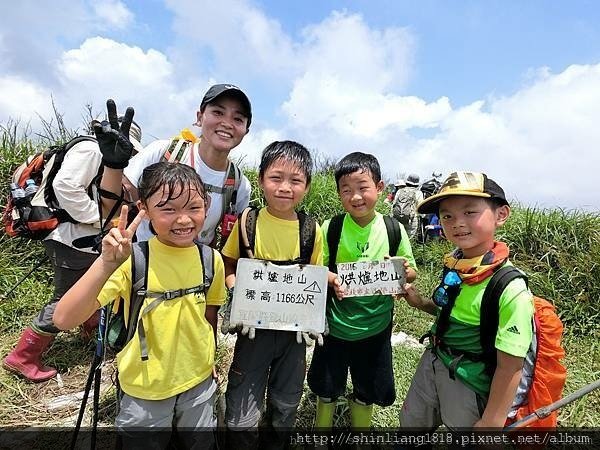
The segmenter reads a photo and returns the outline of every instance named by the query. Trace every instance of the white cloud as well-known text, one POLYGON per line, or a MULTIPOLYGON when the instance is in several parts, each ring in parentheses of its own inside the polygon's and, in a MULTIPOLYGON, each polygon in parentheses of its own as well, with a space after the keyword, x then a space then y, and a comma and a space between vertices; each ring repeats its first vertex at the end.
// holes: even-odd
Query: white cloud
POLYGON ((172 11, 175 17, 172 27, 178 40, 176 52, 183 62, 200 53, 204 58, 200 70, 211 70, 220 76, 234 74, 238 77, 247 79, 250 74, 263 76, 273 79, 286 78, 292 75, 289 71, 297 67, 292 40, 284 31, 278 21, 269 18, 247 0, 221 0, 217 2, 199 2, 195 0, 167 0, 167 5, 172 11))
POLYGON ((116 28, 135 20, 119 0, 106 2, 124 7, 121 13, 108 17, 96 4, 75 1, 72 9, 74 17, 67 28, 56 8, 69 9, 63 0, 43 20, 32 18, 31 28, 42 30, 33 37, 21 33, 24 18, 37 8, 32 0, 25 0, 0 19, 0 69, 0 123, 10 116, 26 118, 50 113, 52 95, 69 125, 79 125, 85 104, 91 103, 97 113, 103 111, 106 98, 113 97, 121 109, 132 104, 146 137, 144 141, 172 136, 185 126, 190 126, 202 95, 213 82, 231 81, 246 87, 253 100, 254 118, 251 132, 232 155, 252 164, 266 145, 273 140, 293 139, 334 159, 357 149, 377 155, 389 179, 399 173, 418 172, 424 177, 434 171, 449 172, 456 169, 484 170, 503 185, 511 197, 527 202, 571 207, 590 206, 600 210, 600 201, 590 187, 600 160, 596 150, 600 143, 600 65, 573 65, 556 74, 546 67, 534 68, 523 75, 524 85, 515 93, 487 98, 457 107, 451 104, 452 94, 428 101, 410 94, 408 85, 415 70, 413 58, 417 48, 416 38, 405 27, 375 28, 357 14, 334 12, 295 35, 248 0, 224 0, 216 3, 191 0, 167 0, 167 5, 173 12, 173 40, 165 52, 94 36, 100 26, 116 28))
POLYGON ((35 118, 34 113, 36 113, 48 118, 51 110, 50 93, 39 85, 15 76, 4 76, 0 78, 0 122, 4 122, 10 118, 17 120, 21 119, 29 121, 35 118))
POLYGON ((119 0, 105 0, 101 1, 93 1, 91 5, 97 17, 100 19, 101 23, 104 23, 111 27, 119 29, 123 29, 132 24, 134 19, 133 13, 119 0))
POLYGON ((538 204, 542 206, 580 207, 600 209, 600 202, 591 184, 600 165, 600 126, 600 65, 574 65, 555 75, 545 70, 539 72, 539 77, 514 94, 503 98, 477 102, 452 112, 441 124, 441 132, 431 139, 422 141, 410 151, 416 158, 417 166, 422 174, 441 169, 447 172, 457 168, 485 171, 504 186, 509 196, 529 204, 538 204))
POLYGON ((59 64, 58 69, 65 83, 75 82, 101 88, 114 85, 131 89, 147 89, 163 83, 169 80, 172 74, 172 67, 163 54, 150 48, 146 53, 140 47, 134 47, 101 37, 87 38, 79 48, 70 50, 64 53, 59 64))

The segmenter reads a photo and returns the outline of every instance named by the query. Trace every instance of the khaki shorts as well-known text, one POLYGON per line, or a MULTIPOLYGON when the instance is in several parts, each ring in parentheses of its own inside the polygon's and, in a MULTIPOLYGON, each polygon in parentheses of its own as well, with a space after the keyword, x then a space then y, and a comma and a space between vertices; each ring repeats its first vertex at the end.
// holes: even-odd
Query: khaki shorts
POLYGON ((120 411, 115 421, 115 425, 122 440, 124 449, 167 449, 173 428, 179 429, 178 436, 185 448, 196 449, 213 449, 214 441, 213 433, 216 426, 216 418, 214 412, 214 403, 217 384, 210 375, 206 380, 185 392, 163 400, 145 400, 129 396, 124 393, 120 403, 120 411))
POLYGON ((486 400, 466 386, 461 381, 451 379, 448 370, 443 363, 431 350, 427 349, 421 359, 414 375, 400 414, 400 427, 432 430, 443 424, 450 429, 470 427, 481 418, 485 407, 486 400))

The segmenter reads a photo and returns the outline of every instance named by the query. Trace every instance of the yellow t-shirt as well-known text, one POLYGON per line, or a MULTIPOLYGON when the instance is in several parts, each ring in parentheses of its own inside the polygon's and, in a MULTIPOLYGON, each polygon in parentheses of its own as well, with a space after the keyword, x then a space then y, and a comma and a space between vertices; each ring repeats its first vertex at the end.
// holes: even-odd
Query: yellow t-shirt
MULTIPOLYGON (((214 263, 214 277, 205 297, 203 293, 191 294, 162 302, 154 309, 142 317, 149 359, 142 361, 138 331, 117 356, 120 386, 127 395, 146 400, 161 400, 181 393, 197 385, 211 375, 214 364, 215 346, 212 327, 205 318, 206 305, 222 305, 226 296, 224 281, 224 268, 221 256, 217 251, 213 251, 214 263)), ((148 291, 157 292, 189 288, 202 284, 203 278, 200 254, 196 246, 184 248, 172 247, 163 244, 153 237, 149 242, 148 291)), ((113 273, 99 294, 98 300, 102 306, 123 297, 126 311, 128 312, 132 279, 131 268, 131 257, 113 273)), ((151 302, 155 299, 145 298, 140 314, 151 302)))
MULTIPOLYGON (((263 207, 259 212, 256 226, 254 256, 258 259, 277 261, 283 261, 294 260, 300 256, 299 220, 283 220, 272 215, 263 207)), ((223 255, 236 260, 240 258, 239 239, 239 221, 237 221, 222 251, 223 255)), ((323 265, 323 238, 318 224, 316 224, 315 239, 310 261, 311 265, 323 265)))

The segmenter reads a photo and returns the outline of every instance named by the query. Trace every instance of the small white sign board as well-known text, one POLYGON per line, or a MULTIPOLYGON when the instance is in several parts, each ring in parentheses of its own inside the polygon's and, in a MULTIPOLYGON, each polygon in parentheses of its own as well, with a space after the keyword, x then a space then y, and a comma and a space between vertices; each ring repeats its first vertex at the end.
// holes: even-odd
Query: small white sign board
POLYGON ((240 258, 237 265, 235 286, 230 319, 231 323, 239 323, 257 328, 293 331, 311 331, 322 333, 325 328, 325 311, 327 292, 327 267, 311 265, 294 265, 282 266, 261 260, 240 258))
POLYGON ((338 273, 338 277, 345 292, 345 297, 366 296, 380 294, 384 295, 404 293, 403 286, 406 281, 406 275, 404 265, 405 259, 395 257, 380 261, 363 261, 337 264, 338 273))

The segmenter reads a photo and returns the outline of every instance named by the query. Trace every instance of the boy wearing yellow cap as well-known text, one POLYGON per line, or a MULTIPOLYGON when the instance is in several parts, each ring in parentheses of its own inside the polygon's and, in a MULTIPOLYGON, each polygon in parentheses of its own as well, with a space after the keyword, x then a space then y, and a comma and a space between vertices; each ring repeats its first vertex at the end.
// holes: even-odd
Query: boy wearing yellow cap
POLYGON ((483 173, 455 172, 446 179, 439 192, 419 204, 418 213, 425 214, 434 213, 438 215, 446 238, 458 247, 444 258, 444 268, 439 286, 435 289, 431 298, 423 298, 411 284, 406 285, 408 304, 437 316, 429 335, 430 342, 421 359, 404 402, 400 418, 400 426, 432 430, 443 424, 452 429, 459 427, 475 427, 494 428, 503 426, 513 402, 520 381, 523 363, 532 339, 533 298, 522 277, 510 282, 499 299, 499 324, 495 339, 495 364, 486 364, 480 339, 480 314, 483 295, 493 273, 504 265, 510 265, 508 245, 495 239, 495 230, 506 222, 510 214, 510 208, 501 187, 483 173))

